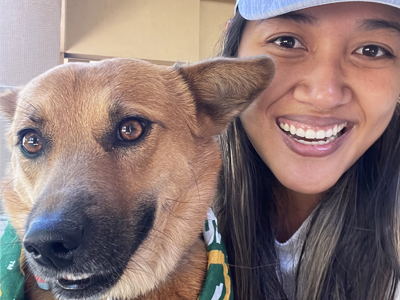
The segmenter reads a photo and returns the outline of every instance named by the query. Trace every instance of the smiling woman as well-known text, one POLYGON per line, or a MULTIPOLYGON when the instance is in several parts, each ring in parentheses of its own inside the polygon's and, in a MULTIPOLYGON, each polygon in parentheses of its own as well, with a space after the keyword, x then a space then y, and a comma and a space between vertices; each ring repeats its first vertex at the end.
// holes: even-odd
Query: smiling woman
POLYGON ((395 293, 400 277, 399 257, 400 239, 398 186, 400 166, 400 127, 398 98, 400 93, 400 1, 284 1, 238 0, 236 15, 228 24, 223 56, 244 57, 265 54, 273 58, 276 65, 276 72, 272 83, 231 126, 221 140, 225 161, 216 208, 232 266, 236 297, 241 299, 397 299, 395 293))
POLYGON ((238 52, 238 56, 250 56, 258 54, 267 54, 273 57, 277 65, 275 80, 254 105, 243 114, 242 123, 252 143, 261 157, 271 169, 281 183, 295 192, 313 194, 324 191, 332 186, 339 178, 377 139, 386 128, 393 114, 400 91, 400 63, 395 57, 400 54, 400 38, 397 31, 386 27, 372 28, 364 25, 381 20, 394 20, 399 17, 396 10, 388 6, 372 3, 343 3, 315 7, 260 22, 249 21, 244 31, 238 52), (278 128, 282 123, 287 130, 278 128))

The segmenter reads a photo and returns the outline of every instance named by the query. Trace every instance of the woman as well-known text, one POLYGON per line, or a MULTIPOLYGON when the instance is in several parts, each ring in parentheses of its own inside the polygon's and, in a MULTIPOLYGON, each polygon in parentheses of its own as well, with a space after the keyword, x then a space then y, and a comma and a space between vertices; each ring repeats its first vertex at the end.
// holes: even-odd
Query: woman
POLYGON ((400 1, 387 0, 363 2, 341 1, 300 1, 238 0, 235 17, 229 22, 223 52, 224 56, 241 57, 265 54, 275 58, 276 74, 272 83, 261 95, 230 127, 221 140, 224 157, 224 168, 221 175, 219 194, 215 207, 229 255, 236 299, 394 299, 400 276, 399 254, 400 244, 399 210, 400 126, 398 98, 400 94, 400 1))

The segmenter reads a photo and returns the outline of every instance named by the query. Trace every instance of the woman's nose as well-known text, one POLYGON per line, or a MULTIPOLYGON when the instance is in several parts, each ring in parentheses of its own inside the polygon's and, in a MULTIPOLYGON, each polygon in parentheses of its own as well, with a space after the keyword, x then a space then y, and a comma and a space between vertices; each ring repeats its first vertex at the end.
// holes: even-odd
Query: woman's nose
POLYGON ((310 61, 306 62, 307 68, 303 74, 305 74, 296 85, 293 92, 293 96, 296 100, 314 107, 321 111, 329 111, 350 102, 352 98, 352 91, 346 80, 346 75, 340 59, 333 57, 328 58, 322 55, 318 56, 316 55, 311 64, 310 61))

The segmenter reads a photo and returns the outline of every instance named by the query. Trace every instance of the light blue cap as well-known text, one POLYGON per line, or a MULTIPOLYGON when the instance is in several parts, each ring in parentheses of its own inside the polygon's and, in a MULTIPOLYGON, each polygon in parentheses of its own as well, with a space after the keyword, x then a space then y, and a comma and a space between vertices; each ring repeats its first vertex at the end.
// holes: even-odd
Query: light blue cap
POLYGON ((236 0, 235 12, 238 10, 242 17, 247 20, 258 20, 271 18, 280 15, 294 11, 320 5, 344 2, 370 2, 383 4, 392 6, 400 9, 400 0, 379 0, 375 1, 371 0, 351 0, 353 1, 345 0, 236 0))

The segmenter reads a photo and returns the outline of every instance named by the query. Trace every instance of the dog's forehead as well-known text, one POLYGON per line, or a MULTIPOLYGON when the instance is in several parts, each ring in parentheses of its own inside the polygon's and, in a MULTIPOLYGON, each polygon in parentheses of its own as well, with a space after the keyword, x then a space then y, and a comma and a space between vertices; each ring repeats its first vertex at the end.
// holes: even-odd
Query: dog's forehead
POLYGON ((109 111, 117 111, 121 114, 137 114, 151 117, 157 119, 171 119, 171 114, 177 114, 178 111, 182 111, 182 105, 188 105, 185 110, 190 111, 191 103, 183 103, 177 94, 181 95, 185 85, 177 73, 170 68, 158 66, 141 61, 129 59, 114 59, 92 64, 81 63, 64 65, 56 68, 40 76, 27 85, 20 96, 19 114, 28 119, 55 120, 53 119, 85 118, 102 122, 109 117, 109 111), (173 91, 174 87, 179 91, 173 91))

